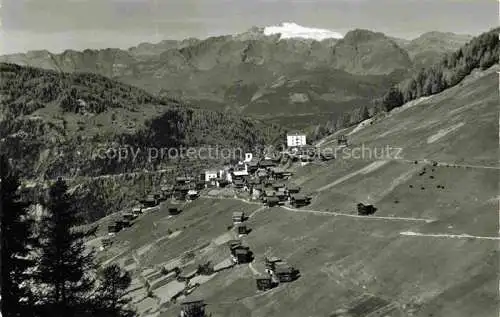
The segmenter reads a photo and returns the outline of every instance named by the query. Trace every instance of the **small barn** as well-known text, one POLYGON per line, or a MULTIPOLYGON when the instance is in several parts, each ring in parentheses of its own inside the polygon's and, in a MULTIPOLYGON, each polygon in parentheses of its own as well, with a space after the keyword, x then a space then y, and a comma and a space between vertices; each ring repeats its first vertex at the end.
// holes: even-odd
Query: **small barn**
POLYGON ((122 215, 124 220, 128 221, 132 221, 136 219, 137 217, 138 216, 133 213, 125 213, 122 215))
POLYGON ((137 216, 142 214, 143 212, 141 207, 135 207, 132 209, 132 213, 137 216))
POLYGON ((158 205, 158 200, 153 196, 155 195, 148 195, 143 201, 143 203, 145 207, 153 207, 157 205, 158 205))
POLYGON ((186 198, 189 200, 193 200, 199 197, 199 195, 198 191, 194 190, 189 190, 187 193, 186 198))
POLYGON ((365 205, 362 203, 358 203, 357 205, 358 215, 371 215, 375 213, 376 209, 373 205, 365 205))
POLYGON ((206 315, 205 307, 206 307, 205 301, 201 299, 198 299, 194 300, 185 300, 180 303, 181 307, 180 316, 178 317, 205 317, 206 315))
POLYGON ((253 254, 252 253, 249 249, 248 247, 238 246, 240 247, 233 248, 231 252, 232 252, 232 258, 235 263, 241 264, 248 263, 252 262, 253 258, 253 254))
POLYGON ((272 197, 266 197, 266 198, 265 202, 268 207, 273 207, 279 205, 280 201, 280 199, 278 197, 274 196, 272 197))
POLYGON ((242 179, 234 179, 233 182, 234 187, 240 189, 245 187, 245 181, 242 179))
POLYGON ((106 248, 112 245, 112 240, 108 238, 104 238, 106 239, 101 240, 101 243, 104 248, 106 248))
POLYGON ((275 267, 275 263, 280 262, 281 260, 280 258, 276 257, 266 257, 265 260, 265 266, 266 272, 270 274, 274 271, 275 267))
POLYGON ((121 226, 121 228, 127 228, 132 226, 132 223, 130 221, 124 220, 119 220, 114 223, 118 226, 121 226))
POLYGON ((232 250, 238 247, 242 246, 242 244, 241 240, 232 240, 228 241, 228 243, 231 253, 232 251, 232 250))
POLYGON ((114 233, 118 233, 122 229, 121 225, 117 225, 115 222, 114 224, 108 225, 108 233, 112 234, 114 233))
POLYGON ((348 146, 348 141, 346 136, 345 135, 341 135, 337 138, 337 142, 338 146, 348 146))
POLYGON ((308 205, 310 202, 310 198, 304 195, 293 195, 290 197, 290 201, 291 205, 297 208, 308 205))
POLYGON ((172 206, 168 208, 168 211, 170 215, 177 215, 181 213, 181 209, 177 207, 172 206))
POLYGON ((236 211, 237 212, 233 212, 232 218, 233 224, 237 224, 243 222, 245 217, 244 212, 236 211))
POLYGON ((290 184, 287 186, 287 190, 289 194, 296 194, 300 192, 300 187, 294 184, 290 184))
POLYGON ((183 176, 185 177, 176 177, 175 182, 177 183, 175 184, 181 185, 188 184, 194 179, 191 177, 183 176))
POLYGON ((248 233, 248 229, 246 225, 242 223, 238 223, 240 224, 237 224, 236 229, 238 234, 240 234, 244 235, 248 233))
POLYGON ((289 282, 294 281, 297 277, 299 272, 287 263, 285 262, 275 262, 275 267, 273 272, 276 276, 281 284, 282 281, 283 282, 289 282))
POLYGON ((261 291, 265 291, 270 289, 273 287, 272 278, 270 277, 260 277, 256 278, 256 285, 258 290, 261 291))

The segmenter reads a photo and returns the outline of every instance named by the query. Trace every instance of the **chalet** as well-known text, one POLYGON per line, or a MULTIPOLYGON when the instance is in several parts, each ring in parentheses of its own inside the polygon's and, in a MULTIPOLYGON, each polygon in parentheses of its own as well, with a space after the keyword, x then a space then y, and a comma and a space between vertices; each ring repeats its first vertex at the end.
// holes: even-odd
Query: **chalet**
POLYGON ((278 191, 278 190, 283 188, 283 189, 287 188, 285 186, 285 184, 281 183, 273 183, 272 186, 273 189, 277 191, 278 191))
POLYGON ((259 165, 258 161, 251 161, 247 163, 247 169, 249 173, 254 173, 258 170, 259 166, 259 165))
POLYGON ((268 274, 272 274, 272 273, 275 269, 275 263, 280 262, 281 260, 280 258, 276 257, 266 257, 265 260, 265 269, 268 274))
POLYGON ((358 203, 357 205, 358 215, 370 215, 375 213, 376 209, 373 205, 365 205, 361 203, 358 203))
POLYGON ((235 179, 233 182, 234 187, 237 188, 241 189, 245 187, 245 185, 246 185, 244 180, 242 179, 235 179))
POLYGON ((157 205, 158 204, 158 200, 153 196, 155 195, 149 195, 143 200, 142 204, 143 203, 145 207, 153 207, 157 205))
POLYGON ((177 207, 173 207, 173 206, 168 208, 168 211, 170 215, 177 215, 181 213, 181 209, 177 207))
POLYGON ((308 205, 310 202, 310 198, 304 195, 299 195, 295 194, 297 195, 292 195, 290 198, 290 202, 292 206, 296 207, 296 208, 308 205))
POLYGON ((271 277, 257 277, 256 280, 257 289, 260 291, 265 291, 270 289, 273 288, 273 285, 271 277))
POLYGON ((127 228, 132 226, 132 223, 129 221, 123 220, 119 220, 115 222, 116 226, 120 226, 122 228, 127 228))
POLYGON ((238 247, 241 247, 242 245, 242 244, 241 240, 231 240, 227 242, 229 243, 228 244, 231 251, 232 253, 232 250, 238 247))
POLYGON ((285 262, 282 261, 274 263, 274 269, 273 273, 278 279, 280 283, 283 282, 289 282, 294 281, 297 277, 298 275, 298 271, 288 264, 285 262))
POLYGON ((102 245, 105 249, 106 248, 112 245, 112 240, 108 238, 104 238, 106 239, 101 240, 102 245))
POLYGON ((176 191, 174 192, 172 197, 176 200, 185 200, 186 198, 187 192, 181 191, 176 191))
POLYGON ((187 281, 193 278, 197 274, 198 268, 194 268, 188 269, 190 268, 184 270, 183 269, 177 277, 178 281, 187 281))
POLYGON ((194 189, 197 190, 201 190, 205 188, 206 184, 203 180, 199 180, 195 182, 195 184, 194 189))
POLYGON ((182 302, 181 303, 181 309, 180 316, 178 317, 205 317, 206 315, 205 307, 206 305, 203 300, 199 299, 201 300, 186 300, 182 302))
POLYGON ((275 197, 275 192, 272 190, 266 190, 264 193, 264 195, 266 198, 269 197, 275 197))
POLYGON ((250 188, 252 189, 250 191, 252 198, 257 199, 258 199, 262 196, 263 192, 263 190, 262 185, 257 185, 250 188))
POLYGON ((227 180, 222 178, 219 178, 215 180, 215 183, 216 187, 223 188, 229 185, 231 183, 227 180))
POLYGON ((132 221, 136 219, 137 217, 138 216, 132 213, 126 213, 122 215, 124 220, 128 221, 132 221))
POLYGON ((205 182, 209 182, 213 179, 216 179, 218 176, 218 172, 214 170, 209 170, 209 171, 204 172, 205 182))
POLYGON ((122 230, 122 226, 116 223, 113 224, 109 225, 108 226, 108 233, 111 234, 117 233, 121 231, 122 230))
POLYGON ((137 216, 142 214, 143 212, 141 207, 137 206, 138 207, 134 207, 132 210, 132 213, 137 216))
POLYGON ((171 193, 173 191, 174 187, 173 185, 169 184, 165 184, 160 187, 160 190, 163 192, 171 193))
POLYGON ((242 212, 236 211, 238 212, 233 212, 232 218, 233 224, 235 224, 242 223, 245 219, 244 212, 242 212))
POLYGON ((193 200, 199 197, 199 195, 198 191, 194 190, 189 190, 187 193, 186 198, 189 200, 193 200))
POLYGON ((160 191, 162 195, 162 199, 167 199, 172 196, 174 187, 173 185, 163 185, 160 187, 160 191))
POLYGON ((248 263, 252 262, 253 258, 253 254, 252 253, 249 249, 248 247, 244 247, 240 246, 235 248, 232 251, 232 258, 235 263, 239 264, 248 263))
POLYGON ((279 201, 286 201, 288 197, 285 191, 280 190, 275 193, 275 197, 279 199, 279 201))
POLYGON ((269 159, 264 159, 259 162, 259 167, 262 168, 267 169, 272 167, 276 167, 277 164, 273 161, 269 159))
POLYGON ((237 233, 240 234, 244 235, 248 233, 248 229, 246 225, 242 223, 238 223, 236 226, 237 233))
POLYGON ((300 192, 300 187, 296 185, 292 184, 288 184, 286 188, 287 188, 287 192, 290 194, 296 194, 300 192))
POLYGON ((342 146, 343 147, 348 146, 348 141, 345 135, 341 135, 337 138, 337 142, 338 146, 342 146))
POLYGON ((188 184, 192 182, 194 180, 193 177, 189 177, 185 176, 183 177, 176 177, 175 182, 179 185, 188 184))
POLYGON ((269 207, 273 207, 279 205, 280 201, 281 200, 277 197, 266 197, 265 200, 266 205, 269 207))
POLYGON ((180 200, 184 200, 190 189, 191 189, 189 185, 178 185, 180 186, 175 186, 173 194, 174 198, 180 200))

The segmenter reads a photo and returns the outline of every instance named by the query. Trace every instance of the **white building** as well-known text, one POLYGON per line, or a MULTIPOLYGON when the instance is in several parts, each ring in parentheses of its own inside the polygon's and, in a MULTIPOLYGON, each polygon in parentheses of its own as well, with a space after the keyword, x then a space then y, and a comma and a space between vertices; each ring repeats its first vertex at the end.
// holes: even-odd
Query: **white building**
POLYGON ((212 180, 212 179, 216 179, 218 176, 218 175, 217 171, 215 171, 209 170, 211 171, 206 171, 205 174, 205 181, 208 182, 212 180))
POLYGON ((251 161, 252 161, 253 157, 253 154, 251 153, 245 153, 245 158, 244 162, 247 163, 251 161))
POLYGON ((287 146, 289 147, 293 147, 302 146, 306 145, 306 135, 302 133, 296 133, 298 132, 294 133, 291 133, 287 134, 287 146))

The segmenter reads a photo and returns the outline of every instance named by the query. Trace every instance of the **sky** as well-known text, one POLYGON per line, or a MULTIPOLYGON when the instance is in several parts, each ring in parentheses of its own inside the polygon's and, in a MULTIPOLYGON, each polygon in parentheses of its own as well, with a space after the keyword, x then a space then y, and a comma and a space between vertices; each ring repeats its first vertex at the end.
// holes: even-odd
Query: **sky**
POLYGON ((202 37, 243 32, 254 26, 268 26, 288 22, 294 22, 304 26, 330 29, 344 34, 355 27, 383 32, 389 35, 405 38, 413 38, 427 31, 446 31, 476 35, 499 25, 499 0, 311 0, 1 0, 0 54, 46 49, 52 52, 60 52, 66 49, 105 48, 109 47, 126 48, 145 42, 158 42, 164 39, 181 39, 189 37, 202 37))

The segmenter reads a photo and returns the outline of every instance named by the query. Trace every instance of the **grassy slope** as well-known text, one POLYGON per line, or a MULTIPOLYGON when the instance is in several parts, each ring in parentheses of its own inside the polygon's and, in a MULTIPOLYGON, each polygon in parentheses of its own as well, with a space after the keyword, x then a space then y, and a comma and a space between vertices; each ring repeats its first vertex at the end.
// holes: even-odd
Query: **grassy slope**
MULTIPOLYGON (((302 278, 264 294, 256 293, 253 271, 246 265, 219 273, 209 282, 200 286, 191 296, 205 298, 214 317, 307 316, 365 317, 370 316, 419 316, 491 317, 497 314, 497 300, 498 242, 492 240, 402 236, 400 232, 409 231, 433 234, 468 234, 480 236, 496 236, 498 232, 498 170, 476 168, 437 166, 401 161, 392 161, 366 169, 364 174, 355 174, 375 160, 338 159, 323 166, 310 165, 297 170, 293 180, 314 195, 312 205, 303 209, 341 212, 355 215, 355 202, 374 203, 378 210, 376 216, 411 217, 435 220, 429 224, 423 221, 392 219, 367 219, 345 216, 299 213, 281 208, 264 209, 249 220, 252 231, 245 242, 257 256, 253 268, 263 272, 263 258, 268 252, 286 259, 301 270, 302 278), (425 166, 426 174, 419 175, 425 166), (445 186, 437 190, 437 184, 445 186)), ((398 110, 349 136, 354 145, 405 145, 405 159, 425 158, 476 165, 497 166, 498 124, 496 115, 498 75, 492 69, 484 73, 471 75, 461 86, 448 90, 406 110, 398 110), (426 139, 462 120, 466 124, 431 144, 426 139)), ((254 210, 259 207, 230 200, 217 202, 200 200, 185 209, 183 217, 175 219, 189 224, 193 234, 171 239, 162 247, 153 250, 148 258, 151 265, 177 257, 181 252, 224 233, 232 210, 254 210)), ((131 233, 127 241, 140 237, 147 244, 153 241, 151 230, 140 233, 131 233)), ((179 308, 175 305, 161 313, 162 317, 176 316, 179 308)), ((164 232, 168 226, 165 213, 149 217, 158 217, 164 232)), ((175 227, 184 226, 180 223, 171 224, 175 227)))
MULTIPOLYGON (((247 241, 256 254, 263 255, 270 245, 275 254, 284 257, 302 269, 303 277, 293 284, 260 297, 239 301, 235 306, 219 304, 229 297, 234 298, 254 295, 254 287, 242 288, 236 281, 219 296, 217 289, 208 284, 201 287, 198 294, 206 298, 216 316, 233 316, 228 312, 238 310, 242 316, 366 316, 370 313, 369 302, 360 302, 361 294, 374 294, 382 303, 391 304, 396 308, 387 316, 494 316, 497 312, 496 300, 497 290, 498 244, 494 241, 483 240, 400 236, 400 231, 497 236, 498 229, 498 174, 495 170, 447 167, 426 167, 428 172, 422 176, 418 174, 424 166, 401 162, 392 162, 361 176, 355 176, 320 193, 309 208, 319 210, 335 210, 354 213, 354 204, 359 201, 373 202, 379 209, 379 216, 418 217, 439 220, 432 223, 359 219, 316 215, 294 214, 276 209, 252 219, 251 224, 255 229, 247 241), (445 189, 436 189, 436 184, 443 184, 445 189)), ((497 166, 498 124, 496 114, 497 100, 497 74, 491 70, 482 77, 471 76, 460 86, 433 97, 421 105, 396 113, 352 135, 352 142, 372 145, 392 143, 411 144, 406 154, 442 160, 462 159, 465 163, 497 166), (426 138, 455 121, 467 121, 461 129, 431 144, 425 142, 426 138), (380 138, 380 134, 394 126, 397 121, 403 127, 396 133, 380 138), (431 120, 438 120, 435 127, 426 130, 413 128, 431 120)), ((295 177, 307 190, 313 191, 367 165, 369 162, 337 161, 330 167, 307 167, 295 177)), ((249 286, 251 277, 243 275, 249 286)))

